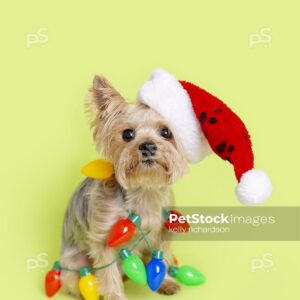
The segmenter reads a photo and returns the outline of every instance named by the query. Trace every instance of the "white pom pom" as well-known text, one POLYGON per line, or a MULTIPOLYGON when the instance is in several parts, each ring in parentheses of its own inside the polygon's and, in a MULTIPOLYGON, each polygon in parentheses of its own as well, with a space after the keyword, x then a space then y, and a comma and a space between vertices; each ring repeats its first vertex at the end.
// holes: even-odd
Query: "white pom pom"
POLYGON ((253 205, 260 204, 264 202, 271 196, 272 190, 272 185, 270 180, 268 176, 264 171, 253 169, 248 171, 241 176, 240 181, 236 189, 236 195, 240 202, 246 205, 253 205))

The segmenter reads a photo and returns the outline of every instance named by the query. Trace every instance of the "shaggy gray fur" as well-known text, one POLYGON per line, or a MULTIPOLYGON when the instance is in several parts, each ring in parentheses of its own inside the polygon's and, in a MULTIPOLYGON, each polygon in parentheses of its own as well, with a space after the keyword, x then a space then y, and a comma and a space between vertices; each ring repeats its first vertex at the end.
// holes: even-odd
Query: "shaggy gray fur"
POLYGON ((68 207, 65 214, 63 226, 61 252, 65 247, 70 247, 74 245, 78 245, 78 241, 86 239, 86 236, 89 229, 89 200, 90 198, 88 193, 91 189, 91 187, 94 183, 95 179, 87 178, 81 182, 81 183, 75 191, 69 202, 68 207))

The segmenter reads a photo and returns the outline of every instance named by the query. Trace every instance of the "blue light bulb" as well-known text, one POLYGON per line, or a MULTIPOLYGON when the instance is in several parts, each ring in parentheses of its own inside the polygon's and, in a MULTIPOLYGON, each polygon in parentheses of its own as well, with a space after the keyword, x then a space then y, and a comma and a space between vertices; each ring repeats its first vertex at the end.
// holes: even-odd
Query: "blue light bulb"
POLYGON ((166 267, 163 261, 163 252, 159 250, 155 250, 152 254, 152 258, 150 262, 147 264, 146 268, 147 280, 149 288, 153 291, 157 291, 160 287, 165 277, 166 273, 166 267))

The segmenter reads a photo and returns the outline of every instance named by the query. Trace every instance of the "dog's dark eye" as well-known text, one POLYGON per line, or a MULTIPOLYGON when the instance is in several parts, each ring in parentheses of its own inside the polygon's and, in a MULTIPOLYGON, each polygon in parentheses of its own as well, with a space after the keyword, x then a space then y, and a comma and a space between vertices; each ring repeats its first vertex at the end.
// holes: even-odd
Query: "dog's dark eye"
POLYGON ((127 129, 123 131, 122 136, 123 140, 127 142, 129 142, 135 138, 135 134, 134 130, 130 129, 127 129))
POLYGON ((172 137, 172 132, 166 127, 165 127, 161 129, 160 134, 163 138, 167 139, 171 139, 172 137))

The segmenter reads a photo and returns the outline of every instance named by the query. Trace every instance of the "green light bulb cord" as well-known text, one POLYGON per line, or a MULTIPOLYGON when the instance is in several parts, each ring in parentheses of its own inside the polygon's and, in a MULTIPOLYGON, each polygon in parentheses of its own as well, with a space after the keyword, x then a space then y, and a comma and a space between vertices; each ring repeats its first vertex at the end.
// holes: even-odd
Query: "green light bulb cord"
POLYGON ((139 224, 136 225, 136 226, 141 234, 142 238, 146 244, 151 254, 153 251, 153 249, 148 240, 146 236, 147 234, 145 235, 141 228, 139 224))
MULTIPOLYGON (((149 250, 152 249, 147 239, 148 234, 149 236, 150 230, 149 231, 145 233, 138 227, 141 234, 142 235, 130 249, 132 251, 136 249, 140 245, 143 240, 148 242, 147 243, 148 247, 150 247, 149 250)), ((108 267, 112 265, 118 261, 118 258, 116 258, 109 263, 98 267, 97 268, 93 268, 92 267, 91 272, 94 272, 108 267)), ((80 272, 80 269, 74 269, 66 268, 61 266, 61 268, 59 268, 63 271, 72 272, 80 272)))

